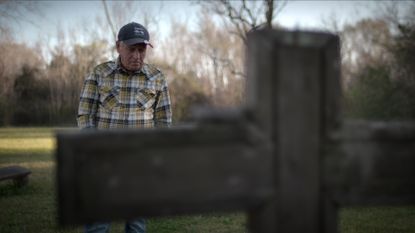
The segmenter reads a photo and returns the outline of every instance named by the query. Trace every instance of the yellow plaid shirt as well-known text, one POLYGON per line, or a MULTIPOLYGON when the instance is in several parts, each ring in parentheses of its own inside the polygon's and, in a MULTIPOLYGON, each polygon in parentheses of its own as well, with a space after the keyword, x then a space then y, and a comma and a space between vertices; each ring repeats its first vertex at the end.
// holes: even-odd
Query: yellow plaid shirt
POLYGON ((171 126, 172 119, 171 106, 167 83, 165 78, 161 71, 152 65, 146 64, 138 71, 134 73, 130 73, 121 67, 118 60, 112 61, 101 64, 95 67, 92 73, 87 76, 80 95, 80 100, 77 120, 79 128, 96 128, 100 129, 121 128, 146 128, 171 126))

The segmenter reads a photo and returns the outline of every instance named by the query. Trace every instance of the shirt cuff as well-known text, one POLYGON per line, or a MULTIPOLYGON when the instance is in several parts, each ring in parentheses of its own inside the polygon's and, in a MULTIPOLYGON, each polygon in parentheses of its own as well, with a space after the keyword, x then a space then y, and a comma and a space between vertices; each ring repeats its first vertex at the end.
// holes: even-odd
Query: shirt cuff
POLYGON ((82 129, 96 128, 95 123, 93 119, 94 118, 89 115, 79 115, 77 119, 78 127, 82 129))

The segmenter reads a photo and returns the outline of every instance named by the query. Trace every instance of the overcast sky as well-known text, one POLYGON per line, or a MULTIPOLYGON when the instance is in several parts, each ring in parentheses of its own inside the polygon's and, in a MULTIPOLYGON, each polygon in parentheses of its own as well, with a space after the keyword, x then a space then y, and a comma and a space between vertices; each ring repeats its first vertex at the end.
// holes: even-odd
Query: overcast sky
MULTIPOLYGON (((104 16, 102 1, 39 1, 42 16, 29 16, 31 21, 35 22, 36 27, 32 23, 25 22, 17 24, 13 22, 12 27, 16 39, 20 42, 27 41, 32 42, 37 40, 40 35, 48 35, 53 42, 57 27, 68 28, 78 26, 82 21, 86 22, 95 20, 97 15, 104 16)), ((369 0, 371 1, 317 1, 307 0, 298 1, 290 0, 284 9, 277 17, 277 22, 285 27, 298 29, 305 28, 318 28, 322 26, 322 18, 328 18, 333 15, 342 22, 352 22, 364 17, 373 15, 375 6, 379 1, 369 0)), ((161 36, 168 35, 169 24, 172 16, 182 20, 188 19, 190 26, 194 26, 200 5, 192 3, 191 1, 156 1, 153 0, 137 2, 141 6, 159 16, 160 30, 161 36), (160 4, 162 7, 160 11, 160 4)))

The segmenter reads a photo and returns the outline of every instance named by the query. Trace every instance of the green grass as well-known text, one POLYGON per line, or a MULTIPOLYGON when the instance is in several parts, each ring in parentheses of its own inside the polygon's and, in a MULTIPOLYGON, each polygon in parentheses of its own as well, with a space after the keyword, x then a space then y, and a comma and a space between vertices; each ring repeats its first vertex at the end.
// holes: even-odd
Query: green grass
POLYGON ((363 207, 343 208, 340 212, 340 226, 341 232, 350 233, 415 233, 415 206, 397 207, 383 206, 385 207, 363 207))
MULTIPOLYGON (((55 164, 53 155, 55 148, 55 141, 53 137, 56 128, 0 128, 0 167, 12 165, 18 165, 26 167, 32 171, 30 178, 29 185, 21 188, 14 187, 12 182, 4 181, 0 183, 0 233, 15 233, 32 232, 51 233, 61 232, 68 233, 83 232, 83 226, 78 226, 68 229, 62 229, 57 226, 56 217, 56 207, 55 178, 55 164)), ((246 232, 245 225, 245 215, 241 213, 233 213, 229 214, 217 214, 189 216, 183 216, 171 218, 154 218, 148 220, 148 232, 167 233, 198 232, 196 233, 211 232, 246 232)), ((111 225, 111 232, 123 232, 124 223, 119 222, 111 225)))
MULTIPOLYGON (((53 156, 55 145, 53 137, 55 128, 0 128, 0 167, 12 165, 20 165, 29 168, 32 172, 28 186, 20 188, 14 187, 11 182, 0 182, 0 233, 14 233, 29 232, 54 233, 58 232, 67 233, 83 232, 83 226, 77 226, 67 229, 62 229, 57 226, 56 219, 56 197, 54 184, 55 180, 55 164, 53 156)), ((409 206, 405 207, 367 207, 343 208, 340 212, 340 231, 346 233, 415 233, 415 207, 409 206)), ((180 233, 187 232, 192 233, 229 232, 246 232, 246 216, 242 213, 233 213, 229 214, 212 214, 148 219, 148 233, 180 233)), ((123 232, 123 223, 118 222, 111 225, 111 232, 123 232)))

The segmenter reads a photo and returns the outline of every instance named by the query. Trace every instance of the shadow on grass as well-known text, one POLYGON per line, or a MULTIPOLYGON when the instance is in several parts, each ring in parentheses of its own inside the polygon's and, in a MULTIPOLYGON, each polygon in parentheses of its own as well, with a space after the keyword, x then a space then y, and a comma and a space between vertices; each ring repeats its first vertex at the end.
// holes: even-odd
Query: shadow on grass
POLYGON ((36 162, 47 162, 54 161, 54 156, 52 151, 48 150, 38 150, 40 151, 20 152, 16 151, 12 151, 0 152, 0 167, 3 167, 9 164, 31 163, 36 162))
POLYGON ((28 185, 22 186, 21 187, 13 183, 15 182, 11 181, 2 181, 0 184, 0 198, 3 198, 11 196, 19 196, 30 195, 34 193, 36 189, 32 186, 28 185))
POLYGON ((4 233, 11 232, 40 232, 44 233, 69 232, 67 233, 83 232, 82 227, 75 227, 64 229, 59 228, 57 221, 57 207, 54 168, 54 163, 50 161, 44 162, 34 161, 36 162, 24 162, 25 166, 33 172, 29 178, 29 183, 25 186, 21 187, 17 187, 10 181, 0 183, 0 232, 4 233))
POLYGON ((400 233, 415 233, 415 206, 380 206, 372 207, 367 206, 363 207, 349 207, 340 209, 340 232, 353 233, 389 233, 393 232, 400 233))

